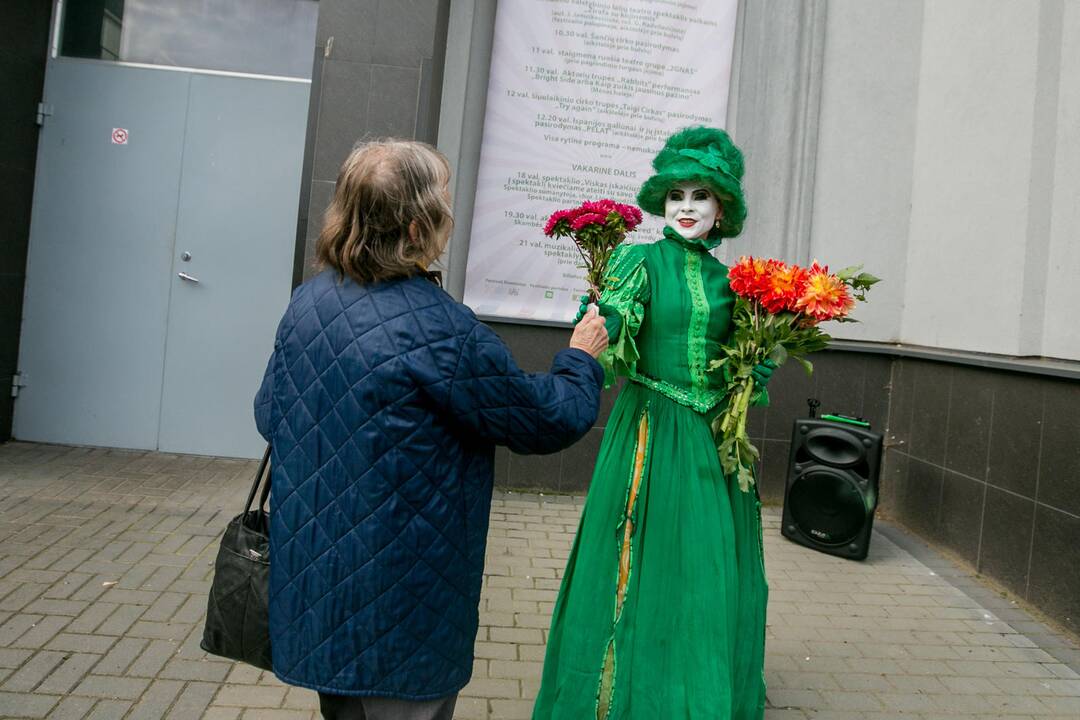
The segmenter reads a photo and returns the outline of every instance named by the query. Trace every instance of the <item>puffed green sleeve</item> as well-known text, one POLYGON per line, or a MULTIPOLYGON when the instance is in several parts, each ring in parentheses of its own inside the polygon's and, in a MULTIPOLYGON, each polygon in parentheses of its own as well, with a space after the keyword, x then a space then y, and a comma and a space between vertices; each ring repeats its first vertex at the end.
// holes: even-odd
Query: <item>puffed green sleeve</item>
POLYGON ((634 374, 639 355, 635 341, 635 337, 643 321, 650 294, 649 282, 645 262, 644 247, 640 245, 620 245, 614 251, 609 261, 600 302, 619 312, 623 322, 617 338, 612 339, 607 350, 599 358, 605 372, 605 387, 610 387, 618 376, 634 374))

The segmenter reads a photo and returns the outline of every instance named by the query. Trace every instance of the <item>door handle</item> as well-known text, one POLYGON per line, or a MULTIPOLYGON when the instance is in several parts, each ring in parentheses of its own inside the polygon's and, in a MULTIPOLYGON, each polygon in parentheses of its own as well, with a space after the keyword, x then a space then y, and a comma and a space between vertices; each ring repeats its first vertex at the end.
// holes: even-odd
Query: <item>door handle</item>
POLYGON ((183 280, 186 281, 198 284, 200 281, 199 279, 191 275, 184 272, 179 272, 178 277, 183 280))

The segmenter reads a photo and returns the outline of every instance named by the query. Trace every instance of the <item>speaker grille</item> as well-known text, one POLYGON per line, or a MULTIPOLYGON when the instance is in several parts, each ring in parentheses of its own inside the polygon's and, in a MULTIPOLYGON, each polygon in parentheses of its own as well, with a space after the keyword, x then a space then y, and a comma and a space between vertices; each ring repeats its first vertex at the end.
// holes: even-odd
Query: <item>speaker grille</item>
POLYGON ((823 468, 810 470, 801 475, 792 483, 788 498, 792 518, 802 532, 824 545, 842 545, 856 538, 867 520, 867 511, 862 494, 852 478, 844 473, 823 468))
POLYGON ((805 442, 805 449, 811 457, 824 464, 845 467, 853 465, 861 460, 865 454, 865 450, 858 438, 830 429, 821 429, 808 432, 805 442))

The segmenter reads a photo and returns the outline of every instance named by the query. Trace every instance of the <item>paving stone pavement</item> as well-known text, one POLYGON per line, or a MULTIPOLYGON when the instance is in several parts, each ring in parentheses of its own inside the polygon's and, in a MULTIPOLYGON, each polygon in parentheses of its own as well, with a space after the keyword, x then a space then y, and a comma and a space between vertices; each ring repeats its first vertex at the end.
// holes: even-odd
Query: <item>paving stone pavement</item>
MULTIPOLYGON (((0 446, 0 717, 109 718, 316 719, 315 693, 282 685, 271 674, 206 655, 198 646, 218 537, 228 519, 238 512, 255 466, 251 462, 164 454, 11 443, 0 446)), ((1053 632, 1010 600, 893 527, 876 532, 867 562, 841 561, 794 545, 779 536, 776 510, 766 512, 765 546, 771 591, 766 668, 770 720, 853 720, 983 718, 1080 718, 1080 651, 1070 639, 1053 632)), ((493 505, 474 679, 461 695, 456 717, 465 720, 528 718, 538 683, 549 618, 583 499, 498 493, 493 505)))

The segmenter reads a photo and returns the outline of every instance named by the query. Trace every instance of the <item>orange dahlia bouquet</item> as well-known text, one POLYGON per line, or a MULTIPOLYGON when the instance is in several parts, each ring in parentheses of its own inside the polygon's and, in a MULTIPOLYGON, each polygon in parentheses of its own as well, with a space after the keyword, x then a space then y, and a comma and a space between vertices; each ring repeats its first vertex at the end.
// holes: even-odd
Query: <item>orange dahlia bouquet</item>
POLYGON ((801 363, 809 375, 813 368, 806 355, 825 348, 831 337, 820 329, 819 324, 826 321, 856 322, 848 316, 857 301, 866 301, 866 291, 880 280, 856 265, 834 273, 816 261, 806 268, 772 259, 763 259, 743 256, 729 271, 730 285, 737 297, 733 313, 733 340, 723 348, 724 357, 712 362, 709 370, 722 371, 727 382, 727 404, 714 422, 721 462, 725 474, 737 476, 741 489, 746 493, 754 481, 752 467, 760 454, 750 442, 746 430, 747 410, 765 391, 755 389, 752 370, 769 360, 777 366, 792 358, 801 363))

